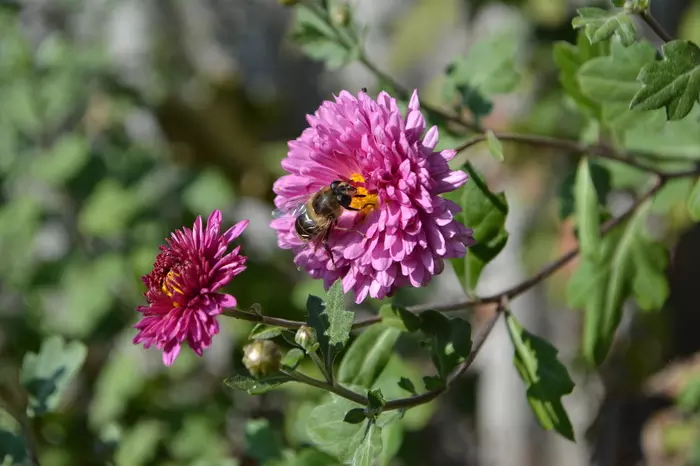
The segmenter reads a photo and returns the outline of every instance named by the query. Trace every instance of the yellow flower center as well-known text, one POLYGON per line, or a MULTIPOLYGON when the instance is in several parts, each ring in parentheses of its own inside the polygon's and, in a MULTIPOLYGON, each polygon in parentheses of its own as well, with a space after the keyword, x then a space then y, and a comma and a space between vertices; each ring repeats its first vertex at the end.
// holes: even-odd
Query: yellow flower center
POLYGON ((361 211, 361 213, 369 213, 378 205, 378 198, 377 194, 373 194, 368 192, 364 185, 365 181, 364 177, 358 173, 350 175, 350 180, 357 190, 357 194, 365 197, 353 197, 350 206, 361 211))
MULTIPOLYGON (((176 278, 180 276, 172 270, 170 270, 167 274, 163 281, 162 288, 163 293, 167 295, 168 297, 172 297, 174 293, 184 294, 181 288, 179 288, 176 282, 176 278)), ((174 302, 173 304, 177 307, 180 303, 174 302)))

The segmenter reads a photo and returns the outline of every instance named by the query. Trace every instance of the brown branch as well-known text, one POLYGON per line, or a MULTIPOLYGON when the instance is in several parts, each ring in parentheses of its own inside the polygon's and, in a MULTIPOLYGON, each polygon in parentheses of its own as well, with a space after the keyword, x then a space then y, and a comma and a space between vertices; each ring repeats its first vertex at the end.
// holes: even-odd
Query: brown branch
POLYGON ((657 20, 653 17, 648 9, 646 9, 638 13, 641 18, 653 31, 660 39, 667 43, 673 41, 674 39, 670 34, 666 32, 657 20))
MULTIPOLYGON (((568 152, 582 155, 587 154, 594 155, 598 157, 615 161, 649 173, 661 174, 663 173, 654 167, 645 164, 637 160, 629 154, 625 153, 620 153, 610 146, 602 144, 587 144, 575 141, 545 136, 511 133, 493 133, 497 138, 502 141, 555 148, 568 152)), ((487 140, 487 135, 479 135, 466 142, 456 148, 457 152, 463 151, 487 140)), ((647 156, 644 154, 638 154, 641 156, 647 156)))

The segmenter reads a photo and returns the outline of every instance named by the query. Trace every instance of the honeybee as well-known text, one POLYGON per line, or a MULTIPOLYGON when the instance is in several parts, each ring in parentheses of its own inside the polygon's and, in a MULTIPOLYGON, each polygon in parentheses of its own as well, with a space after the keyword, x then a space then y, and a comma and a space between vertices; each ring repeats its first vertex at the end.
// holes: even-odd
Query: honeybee
POLYGON ((273 218, 278 218, 284 216, 295 216, 295 233, 303 241, 316 247, 320 244, 324 247, 335 267, 335 262, 331 251, 327 243, 332 228, 341 229, 336 224, 344 209, 352 211, 358 211, 362 210, 351 206, 353 199, 367 197, 363 194, 359 194, 358 189, 347 181, 335 180, 329 185, 310 195, 292 199, 272 212, 273 218))

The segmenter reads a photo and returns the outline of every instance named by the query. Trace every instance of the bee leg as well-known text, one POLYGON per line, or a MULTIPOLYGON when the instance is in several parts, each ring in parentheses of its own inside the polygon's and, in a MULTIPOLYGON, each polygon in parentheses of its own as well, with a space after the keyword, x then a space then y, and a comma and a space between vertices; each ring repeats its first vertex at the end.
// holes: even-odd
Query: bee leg
POLYGON ((336 226, 335 229, 345 231, 351 232, 355 232, 365 237, 364 233, 356 229, 350 229, 339 227, 336 226))

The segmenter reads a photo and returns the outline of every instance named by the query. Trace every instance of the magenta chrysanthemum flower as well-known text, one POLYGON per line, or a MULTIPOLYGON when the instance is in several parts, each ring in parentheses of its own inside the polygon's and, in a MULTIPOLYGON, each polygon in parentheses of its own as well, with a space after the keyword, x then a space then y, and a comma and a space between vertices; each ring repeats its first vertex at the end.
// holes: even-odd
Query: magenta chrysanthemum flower
POLYGON ((394 99, 384 91, 374 101, 363 91, 356 97, 343 90, 334 102, 325 101, 313 116, 306 117, 310 125, 297 140, 289 142, 288 157, 282 161, 282 167, 291 174, 280 177, 274 186, 276 206, 281 208, 304 199, 336 180, 349 180, 364 197, 354 199, 352 204, 359 212, 345 210, 327 238, 327 245, 333 256, 332 261, 325 247, 302 241, 295 232, 295 217, 290 215, 272 220, 271 225, 277 231, 279 247, 295 250, 295 265, 306 270, 315 278, 323 278, 327 289, 336 279, 341 278, 345 292, 354 291, 357 304, 369 296, 380 299, 392 294, 401 286, 419 287, 428 283, 433 276, 442 272, 445 259, 464 256, 467 247, 474 243, 473 232, 453 218, 461 207, 439 195, 456 189, 468 181, 466 172, 450 170, 447 163, 457 153, 453 150, 434 151, 438 141, 438 129, 432 126, 423 137, 426 123, 420 111, 417 90, 412 95, 405 119, 401 114, 394 99))
POLYGON ((248 220, 241 221, 221 235, 220 228, 223 214, 216 209, 208 218, 206 229, 202 225, 202 218, 198 216, 191 230, 186 227, 171 234, 166 245, 161 246, 152 271, 141 278, 148 289, 145 295, 149 305, 137 307, 144 317, 133 327, 140 330, 133 340, 135 344, 143 343, 146 349, 152 345, 163 351, 163 363, 168 366, 172 365, 180 351, 182 342, 186 342, 200 356, 211 344, 212 337, 220 331, 217 317, 223 309, 236 306, 236 300, 232 295, 216 292, 229 283, 232 278, 244 270, 247 257, 239 254, 240 246, 227 253, 228 246, 249 224, 248 220))

